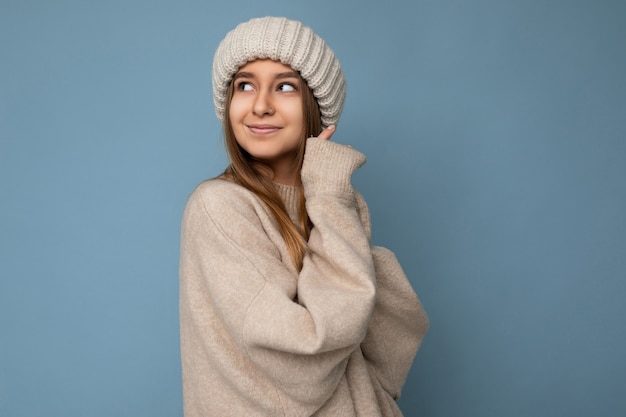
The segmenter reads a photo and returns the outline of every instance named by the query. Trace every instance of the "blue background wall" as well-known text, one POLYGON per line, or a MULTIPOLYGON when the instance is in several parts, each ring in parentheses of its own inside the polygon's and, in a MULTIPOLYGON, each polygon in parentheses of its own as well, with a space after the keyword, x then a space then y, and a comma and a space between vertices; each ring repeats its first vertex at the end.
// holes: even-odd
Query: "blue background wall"
POLYGON ((200 180, 218 174, 225 165, 220 133, 211 102, 210 69, 213 52, 226 31, 250 17, 271 14, 302 19, 327 40, 343 62, 350 88, 344 115, 334 139, 362 150, 370 160, 354 179, 373 210, 375 241, 395 250, 430 315, 432 326, 413 367, 400 404, 407 416, 626 416, 626 68, 626 2, 610 1, 335 1, 296 2, 287 0, 213 2, 205 1, 0 1, 0 416, 182 416, 178 339, 177 284, 179 218, 187 195, 200 180))

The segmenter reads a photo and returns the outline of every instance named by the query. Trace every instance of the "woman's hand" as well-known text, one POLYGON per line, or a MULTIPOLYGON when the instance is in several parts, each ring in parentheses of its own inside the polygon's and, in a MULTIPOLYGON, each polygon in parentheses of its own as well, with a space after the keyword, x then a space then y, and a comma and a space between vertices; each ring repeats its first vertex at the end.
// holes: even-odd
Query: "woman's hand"
MULTIPOLYGON (((336 129, 335 125, 331 125, 325 129, 319 134, 318 138, 324 140, 329 140, 332 136, 335 133, 336 129)), ((350 148, 353 148, 349 145, 344 145, 350 148)))
POLYGON ((334 125, 331 125, 322 131, 318 136, 319 139, 325 140, 329 140, 335 132, 336 129, 334 125))

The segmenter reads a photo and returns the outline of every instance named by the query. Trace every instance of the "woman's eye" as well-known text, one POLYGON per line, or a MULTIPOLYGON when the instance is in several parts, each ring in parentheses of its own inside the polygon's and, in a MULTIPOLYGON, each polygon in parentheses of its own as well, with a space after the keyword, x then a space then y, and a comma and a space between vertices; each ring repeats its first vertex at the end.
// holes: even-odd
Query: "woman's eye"
POLYGON ((246 82, 241 82, 237 85, 237 89, 241 91, 252 91, 253 89, 252 85, 250 83, 246 82))
POLYGON ((279 85, 278 90, 284 92, 292 92, 296 91, 296 89, 294 85, 288 83, 284 83, 279 85))

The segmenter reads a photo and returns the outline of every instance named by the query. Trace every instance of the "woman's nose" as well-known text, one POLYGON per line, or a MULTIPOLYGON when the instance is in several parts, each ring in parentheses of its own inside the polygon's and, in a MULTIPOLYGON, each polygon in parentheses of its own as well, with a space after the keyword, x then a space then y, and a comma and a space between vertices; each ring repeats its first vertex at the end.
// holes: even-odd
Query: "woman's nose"
POLYGON ((255 100, 253 104, 253 113, 258 116, 270 115, 274 113, 274 109, 272 105, 271 100, 270 93, 266 92, 259 92, 257 95, 255 100))

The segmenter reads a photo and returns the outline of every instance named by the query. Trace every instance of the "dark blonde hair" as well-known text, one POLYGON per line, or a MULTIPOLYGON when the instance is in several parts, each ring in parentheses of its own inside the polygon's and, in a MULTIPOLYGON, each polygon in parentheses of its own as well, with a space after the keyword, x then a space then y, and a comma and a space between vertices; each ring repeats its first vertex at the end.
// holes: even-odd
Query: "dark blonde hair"
POLYGON ((311 226, 306 210, 304 193, 300 176, 303 161, 306 142, 306 138, 319 135, 322 129, 321 116, 318 103, 307 83, 300 77, 300 89, 303 107, 304 124, 300 144, 293 154, 297 169, 297 186, 299 190, 299 217, 298 226, 294 225, 289 216, 282 200, 271 181, 263 172, 268 168, 264 164, 253 157, 239 145, 233 131, 229 115, 230 104, 234 93, 234 84, 231 80, 227 93, 225 105, 225 116, 223 120, 224 137, 227 151, 231 162, 223 174, 223 178, 230 180, 250 190, 265 203, 278 222, 279 228, 293 262, 297 269, 301 270, 311 226))

